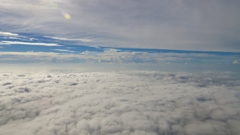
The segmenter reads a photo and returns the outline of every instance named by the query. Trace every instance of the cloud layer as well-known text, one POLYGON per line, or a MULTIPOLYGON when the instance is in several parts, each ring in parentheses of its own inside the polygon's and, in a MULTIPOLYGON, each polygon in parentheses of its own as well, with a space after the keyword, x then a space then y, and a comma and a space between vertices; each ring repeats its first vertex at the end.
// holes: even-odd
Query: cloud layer
POLYGON ((0 129, 2 134, 15 135, 15 134, 36 135, 48 134, 49 135, 74 135, 78 134, 85 135, 171 135, 239 135, 240 132, 238 126, 240 123, 240 90, 239 76, 235 76, 230 74, 200 74, 178 73, 140 72, 110 72, 72 73, 4 73, 0 75, 0 129))
POLYGON ((31 51, 27 52, 0 52, 0 61, 1 65, 0 69, 6 72, 7 67, 12 67, 16 69, 21 66, 25 64, 36 64, 33 67, 29 65, 29 68, 42 67, 50 67, 52 66, 69 67, 66 69, 76 71, 76 67, 81 67, 95 71, 106 71, 110 70, 116 71, 120 69, 125 70, 147 70, 162 71, 195 72, 233 72, 238 73, 239 71, 240 65, 235 62, 239 59, 239 54, 229 53, 213 53, 215 54, 207 53, 190 53, 178 52, 172 53, 162 52, 149 52, 145 51, 141 52, 134 51, 130 51, 118 49, 104 49, 93 48, 100 52, 94 52, 84 51, 80 53, 71 48, 62 49, 61 48, 49 50, 53 52, 35 52, 31 51), (11 65, 16 64, 18 65, 11 65))
POLYGON ((239 51, 240 35, 239 31, 240 17, 238 13, 240 12, 239 8, 240 2, 237 0, 233 0, 229 3, 224 0, 213 0, 210 2, 200 1, 194 2, 187 0, 172 0, 174 1, 160 0, 139 1, 133 0, 114 0, 110 1, 106 0, 94 0, 90 1, 86 0, 55 0, 51 1, 41 0, 34 1, 24 0, 20 2, 16 0, 0 0, 0 14, 1 18, 0 23, 0 27, 3 31, 7 31, 21 33, 37 33, 45 36, 60 37, 63 39, 88 39, 86 40, 79 40, 80 43, 85 42, 89 45, 120 47, 153 48, 168 49, 198 50, 225 51, 239 51), (71 20, 66 20, 63 16, 67 14, 71 15, 71 20))

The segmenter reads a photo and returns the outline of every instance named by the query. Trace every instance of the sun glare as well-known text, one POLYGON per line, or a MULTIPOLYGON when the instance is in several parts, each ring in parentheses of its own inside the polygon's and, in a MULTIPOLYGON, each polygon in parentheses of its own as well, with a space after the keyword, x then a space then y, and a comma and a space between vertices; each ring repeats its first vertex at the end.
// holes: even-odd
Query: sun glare
POLYGON ((71 18, 71 15, 67 13, 64 13, 64 17, 68 20, 72 19, 71 18))

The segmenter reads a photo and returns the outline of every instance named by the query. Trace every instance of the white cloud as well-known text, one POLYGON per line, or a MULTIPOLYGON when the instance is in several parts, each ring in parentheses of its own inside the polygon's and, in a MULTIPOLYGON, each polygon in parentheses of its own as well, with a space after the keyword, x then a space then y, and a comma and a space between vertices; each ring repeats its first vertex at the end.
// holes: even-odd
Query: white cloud
POLYGON ((53 54, 57 55, 58 53, 44 52, 0 52, 0 55, 15 55, 19 56, 17 55, 27 56, 32 55, 30 56, 38 55, 42 56, 41 55, 45 56, 49 55, 47 56, 55 55, 53 54))
POLYGON ((88 42, 93 42, 93 40, 84 38, 78 39, 65 38, 57 37, 43 36, 45 37, 54 39, 59 40, 71 41, 75 41, 88 42))
POLYGON ((233 61, 233 64, 238 64, 238 60, 234 60, 236 61, 233 61))
POLYGON ((61 46, 55 43, 44 43, 30 42, 25 42, 11 41, 2 41, 1 40, 0 45, 23 45, 38 46, 61 46))
POLYGON ((18 36, 18 34, 7 32, 1 32, 0 30, 0 36, 18 36))
POLYGON ((74 51, 64 49, 54 49, 52 50, 63 52, 76 52, 74 51))
POLYGON ((21 72, 17 73, 4 73, 0 74, 0 97, 0 127, 1 133, 10 135, 21 134, 41 135, 44 134, 73 135, 80 134, 137 135, 159 135, 163 134, 186 135, 200 135, 204 134, 213 135, 217 134, 222 135, 236 135, 240 132, 238 126, 240 122, 240 105, 239 78, 235 78, 230 74, 200 74, 178 73, 142 72, 95 72, 73 73, 31 72, 25 73, 21 72))

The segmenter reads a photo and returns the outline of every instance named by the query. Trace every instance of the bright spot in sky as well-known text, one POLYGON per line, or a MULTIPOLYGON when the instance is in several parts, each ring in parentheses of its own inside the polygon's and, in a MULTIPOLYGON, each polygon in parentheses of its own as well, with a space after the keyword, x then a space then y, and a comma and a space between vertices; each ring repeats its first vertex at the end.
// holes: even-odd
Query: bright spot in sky
POLYGON ((64 17, 69 20, 71 19, 71 15, 67 13, 64 13, 64 17))
MULTIPOLYGON (((63 16, 68 20, 71 19, 71 15, 64 11, 62 11, 63 16)), ((52 8, 59 9, 57 4, 55 3, 50 3, 50 5, 52 8)))

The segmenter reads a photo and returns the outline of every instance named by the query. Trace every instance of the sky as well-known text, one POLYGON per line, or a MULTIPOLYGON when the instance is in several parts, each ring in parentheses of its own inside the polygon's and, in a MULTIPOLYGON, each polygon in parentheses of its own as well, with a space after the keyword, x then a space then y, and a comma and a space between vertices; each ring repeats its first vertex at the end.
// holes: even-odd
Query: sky
POLYGON ((202 71, 201 69, 211 69, 211 67, 220 67, 221 71, 236 71, 239 67, 240 45, 240 19, 239 10, 240 2, 237 0, 232 0, 227 2, 223 0, 199 1, 181 0, 151 0, 147 1, 139 0, 110 0, 50 0, 22 0, 21 2, 16 0, 0 0, 0 59, 0 63, 108 63, 158 64, 155 69, 160 65, 171 64, 166 68, 182 66, 178 69, 185 69, 187 64, 196 64, 190 68, 202 71), (202 68, 195 69, 200 66, 206 66, 202 68))
POLYGON ((13 135, 19 134, 30 135, 169 135, 240 135, 240 28, 240 0, 120 0, 0 0, 0 134, 13 135))
POLYGON ((138 1, 134 0, 114 0, 110 1, 106 0, 35 0, 22 0, 21 2, 16 0, 1 0, 0 11, 1 20, 0 25, 1 31, 17 33, 26 33, 31 34, 35 33, 46 36, 50 36, 73 39, 77 39, 79 43, 85 43, 89 45, 119 47, 149 48, 166 49, 189 50, 222 51, 239 51, 240 36, 239 27, 240 21, 239 8, 240 2, 236 0, 227 1, 223 0, 199 1, 181 0, 175 0, 171 1, 163 0, 138 1))

